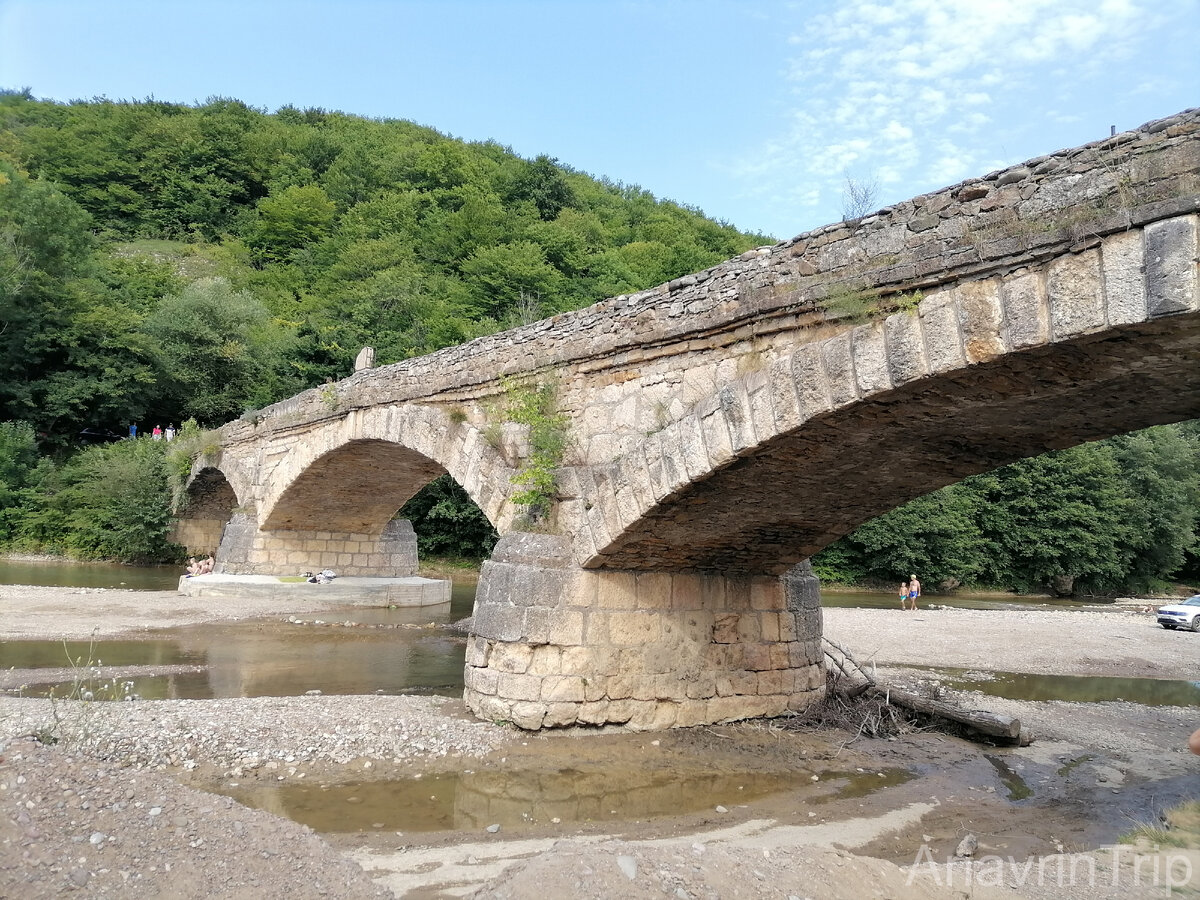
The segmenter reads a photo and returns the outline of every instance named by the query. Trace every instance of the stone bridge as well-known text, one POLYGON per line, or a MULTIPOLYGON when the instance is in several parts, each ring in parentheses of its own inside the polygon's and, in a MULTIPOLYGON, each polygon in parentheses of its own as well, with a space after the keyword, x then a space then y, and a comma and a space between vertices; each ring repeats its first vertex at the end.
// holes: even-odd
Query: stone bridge
POLYGON ((195 467, 182 527, 198 541, 219 544, 219 571, 285 573, 328 566, 348 574, 409 574, 416 564, 409 523, 392 520, 400 506, 431 479, 448 471, 503 534, 482 572, 466 668, 466 701, 477 714, 530 727, 617 723, 648 729, 778 714, 801 708, 824 690, 818 586, 805 560, 867 520, 929 491, 1014 460, 1148 426, 1200 416, 1200 296, 1197 262, 1200 203, 1200 111, 1192 110, 1083 147, 1056 153, 808 233, 655 288, 319 387, 225 426, 195 467), (547 515, 531 516, 512 480, 534 463, 528 426, 513 423, 513 398, 533 384, 552 392, 566 442, 547 515))

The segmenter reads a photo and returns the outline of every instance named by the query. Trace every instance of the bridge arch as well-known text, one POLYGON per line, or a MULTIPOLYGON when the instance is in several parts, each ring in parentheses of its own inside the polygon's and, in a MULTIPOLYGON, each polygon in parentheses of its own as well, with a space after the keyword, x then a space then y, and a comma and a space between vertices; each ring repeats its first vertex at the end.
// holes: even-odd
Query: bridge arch
POLYGON ((250 492, 250 484, 240 464, 234 459, 201 457, 194 464, 185 485, 172 534, 174 540, 185 547, 190 555, 217 553, 226 526, 250 492))
POLYGON ((478 429, 466 422, 455 423, 444 410, 415 404, 357 410, 306 433, 303 441, 292 446, 283 462, 278 464, 257 512, 262 530, 301 530, 363 532, 381 529, 410 497, 439 475, 449 472, 495 526, 505 518, 509 467, 502 453, 493 447, 478 429))
POLYGON ((939 487, 1028 456, 1154 425, 1200 417, 1200 290, 1197 283, 1197 216, 1184 216, 1108 237, 1096 247, 996 277, 961 283, 928 296, 915 308, 782 353, 761 369, 733 380, 618 460, 573 481, 578 534, 576 558, 586 568, 780 574, 869 519, 939 487))

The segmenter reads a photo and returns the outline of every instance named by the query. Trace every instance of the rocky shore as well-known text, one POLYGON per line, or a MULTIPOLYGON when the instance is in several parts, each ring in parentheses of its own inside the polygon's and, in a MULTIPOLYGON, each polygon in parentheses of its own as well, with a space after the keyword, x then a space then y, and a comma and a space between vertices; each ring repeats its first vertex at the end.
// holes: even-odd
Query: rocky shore
MULTIPOLYGON (((808 897, 954 897, 941 869, 916 874, 888 858, 911 858, 924 835, 952 848, 964 821, 984 834, 1048 832, 1042 843, 1053 853, 1052 833, 1066 833, 1057 813, 1106 795, 1108 816, 1144 781, 1149 786, 1183 784, 1196 759, 1179 750, 1194 726, 1186 709, 1114 704, 994 702, 1030 722, 1042 736, 1032 748, 1013 752, 1010 763, 1053 783, 1059 769, 1064 805, 1023 810, 981 791, 996 775, 976 746, 917 734, 897 742, 853 741, 853 735, 800 736, 778 731, 772 723, 637 736, 576 734, 536 737, 469 717, 458 701, 436 696, 314 696, 89 704, 0 696, 0 896, 43 897, 349 898, 391 896, 630 896, 761 896, 763 884, 808 897), (321 838, 305 827, 196 787, 246 782, 296 783, 436 774, 486 766, 558 767, 577 764, 584 751, 612 741, 617 753, 729 757, 730 768, 821 758, 839 769, 906 766, 920 777, 877 798, 816 807, 783 794, 776 802, 658 821, 539 828, 522 834, 375 835, 352 840, 321 838), (35 734, 60 743, 45 747, 29 739, 35 734)), ((887 673, 928 665, 1055 673, 1193 677, 1199 635, 1165 632, 1138 611, 826 610, 826 633, 887 673)), ((153 627, 268 614, 244 603, 198 607, 172 594, 0 587, 0 639, 145 633, 153 627)), ((1072 885, 1053 893, 975 886, 975 897, 1128 897, 1072 885)), ((309 604, 302 610, 269 609, 272 619, 315 612, 309 604)))

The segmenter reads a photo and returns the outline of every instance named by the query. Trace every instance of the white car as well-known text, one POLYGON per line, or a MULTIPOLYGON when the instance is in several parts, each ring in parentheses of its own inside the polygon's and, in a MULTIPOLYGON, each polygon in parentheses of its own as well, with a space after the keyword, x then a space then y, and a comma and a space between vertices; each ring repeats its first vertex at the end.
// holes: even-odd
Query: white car
POLYGON ((1160 607, 1157 611, 1157 622, 1167 629, 1174 629, 1179 628, 1200 631, 1200 593, 1178 603, 1160 607))

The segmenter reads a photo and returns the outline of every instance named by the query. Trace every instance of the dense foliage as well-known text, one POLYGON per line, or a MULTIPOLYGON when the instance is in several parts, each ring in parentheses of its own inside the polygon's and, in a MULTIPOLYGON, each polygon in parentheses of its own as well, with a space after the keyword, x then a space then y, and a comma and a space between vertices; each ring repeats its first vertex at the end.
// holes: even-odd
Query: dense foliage
MULTIPOLYGON (((493 143, 466 143, 405 121, 374 121, 334 112, 285 108, 270 115, 233 100, 215 99, 195 107, 156 102, 43 102, 24 92, 0 93, 0 422, 10 423, 0 438, 0 539, 7 544, 130 558, 169 552, 161 541, 131 541, 98 506, 110 502, 126 509, 102 480, 151 465, 138 450, 93 450, 74 460, 82 436, 102 438, 190 419, 210 427, 349 371, 360 347, 373 346, 382 365, 702 269, 766 241, 634 187, 597 180, 543 157, 528 161, 493 143)), ((445 531, 421 536, 437 552, 480 556, 491 547, 474 513, 443 486, 431 488, 421 526, 445 531)), ((160 526, 131 514, 120 521, 160 526)))
MULTIPOLYGON (((24 92, 0 93, 0 546, 126 559, 167 559, 179 551, 167 542, 170 473, 179 467, 165 443, 141 439, 85 448, 81 442, 188 420, 210 427, 349 371, 360 346, 374 346, 380 363, 392 362, 705 268, 765 241, 633 187, 594 179, 548 158, 523 159, 494 143, 464 143, 407 121, 377 121, 316 109, 283 108, 271 115, 224 98, 193 107, 159 102, 44 102, 24 92)), ((893 582, 916 571, 928 585, 978 584, 1018 589, 1139 590, 1173 576, 1200 575, 1196 520, 1200 487, 1200 431, 1193 424, 1150 430, 1016 464, 939 491, 872 521, 818 556, 818 569, 827 580, 893 582)), ((415 521, 422 553, 479 558, 489 552, 496 534, 457 484, 443 477, 411 500, 402 513, 415 521)), ((547 407, 533 403, 522 414, 537 433, 540 462, 521 476, 533 520, 545 513, 563 437, 547 407)))
POLYGON ((1200 577, 1196 554, 1200 515, 1200 422, 1159 427, 1026 460, 962 481, 872 520, 814 557, 814 566, 822 579, 845 582, 898 582, 917 572, 930 587, 970 584, 1030 591, 1049 589, 1065 594, 1149 590, 1171 577, 1200 577))

